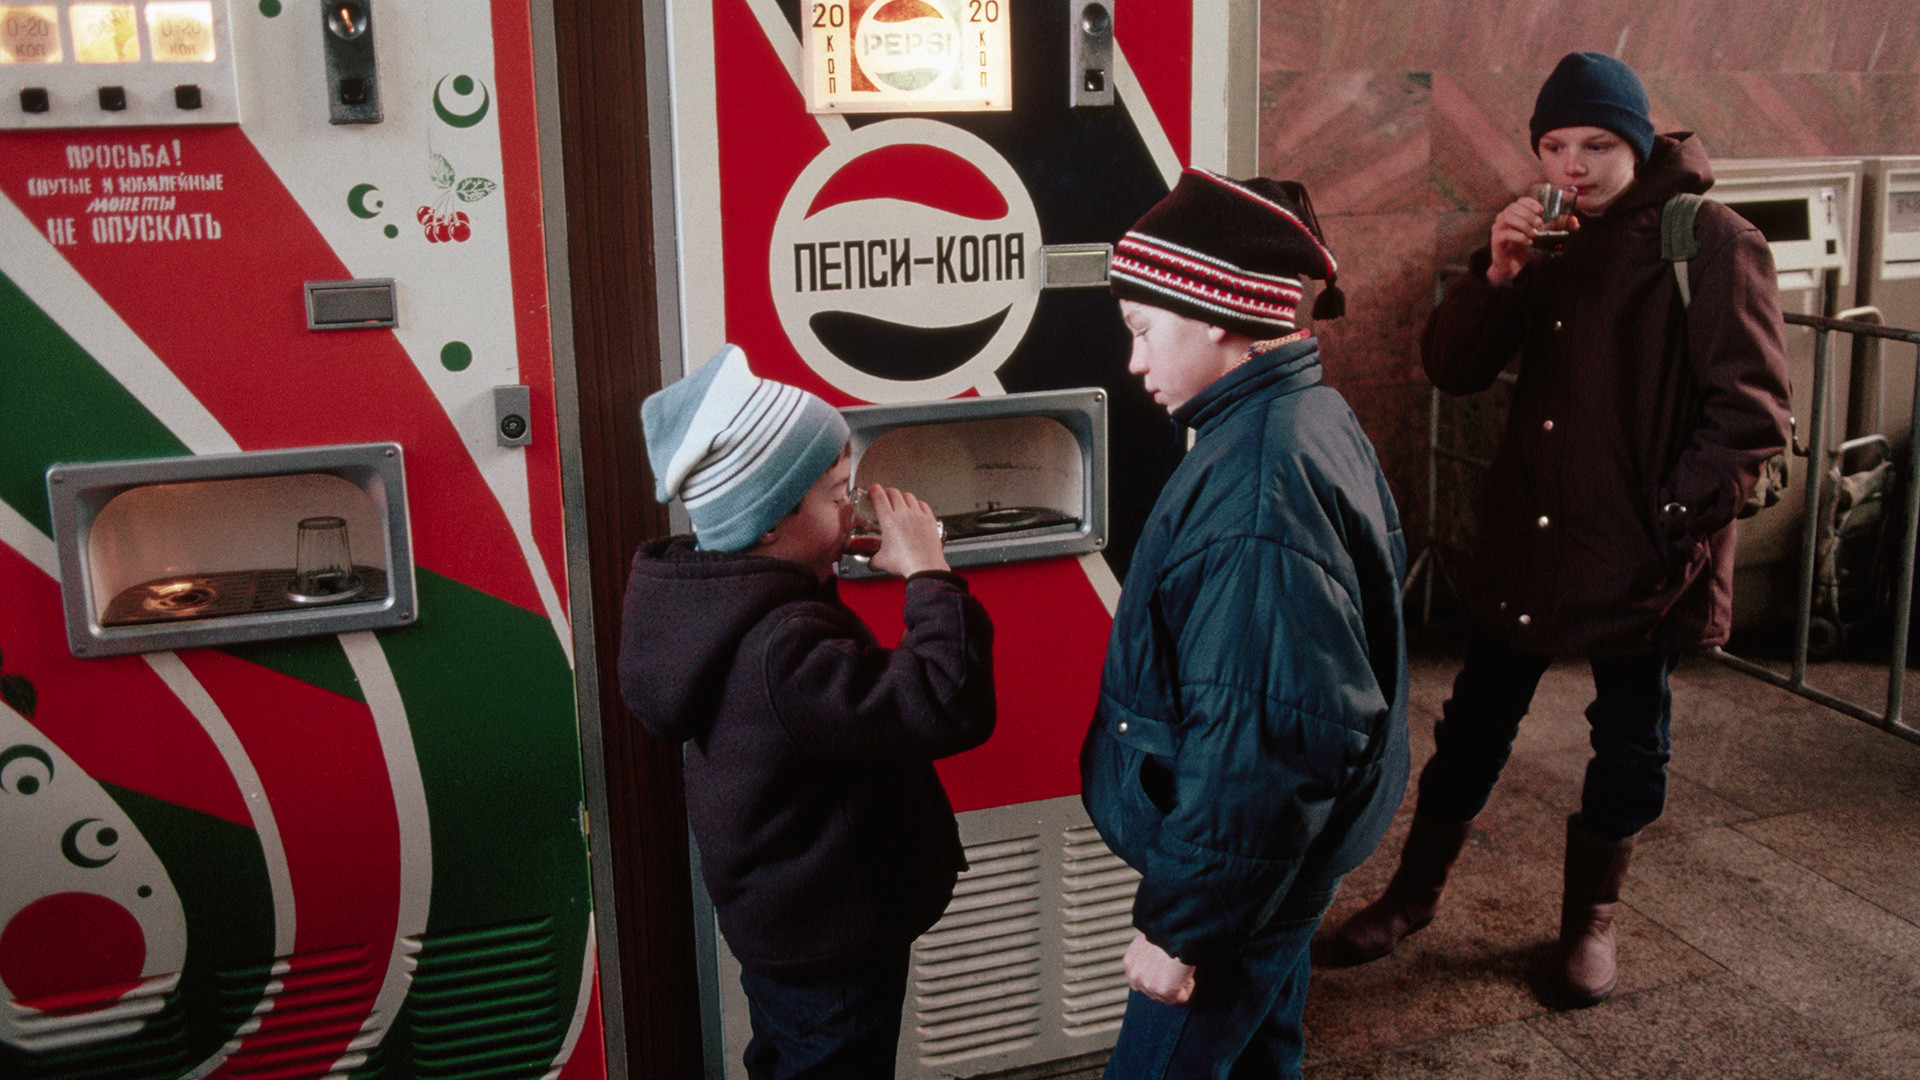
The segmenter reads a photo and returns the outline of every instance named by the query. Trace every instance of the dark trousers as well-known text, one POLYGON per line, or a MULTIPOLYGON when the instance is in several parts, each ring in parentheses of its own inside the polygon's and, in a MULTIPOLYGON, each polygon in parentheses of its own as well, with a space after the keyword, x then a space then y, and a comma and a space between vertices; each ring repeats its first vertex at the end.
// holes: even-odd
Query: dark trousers
MULTIPOLYGON (((1661 652, 1591 659, 1596 697, 1586 710, 1594 755, 1586 768, 1580 815, 1583 828, 1608 842, 1633 835, 1658 818, 1664 807, 1671 710, 1670 676, 1679 654, 1661 652)), ((1435 731, 1435 752, 1420 774, 1417 813, 1437 822, 1460 823, 1472 820, 1482 810, 1509 756, 1514 739, 1551 657, 1514 650, 1477 625, 1469 626, 1467 657, 1435 731)))
POLYGON ((819 977, 788 979, 743 970, 740 983, 748 999, 752 1036, 742 1056, 751 1080, 893 1080, 908 974, 908 947, 903 946, 819 977))
POLYGON ((1105 1069, 1104 1080, 1298 1080, 1304 1049, 1302 1021, 1309 981, 1309 946, 1315 930, 1338 886, 1332 887, 1318 886, 1296 901, 1290 899, 1278 925, 1241 955, 1197 968, 1194 995, 1185 1006, 1167 1006, 1136 991, 1130 992, 1122 1027, 1105 1069))

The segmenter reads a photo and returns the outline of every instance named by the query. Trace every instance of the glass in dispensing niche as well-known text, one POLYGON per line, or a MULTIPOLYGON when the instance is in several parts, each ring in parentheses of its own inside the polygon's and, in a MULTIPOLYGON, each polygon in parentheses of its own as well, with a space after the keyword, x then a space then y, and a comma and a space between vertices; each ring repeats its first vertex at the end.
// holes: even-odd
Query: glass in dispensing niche
POLYGON ((145 6, 148 31, 154 61, 161 62, 213 62, 216 58, 216 52, 212 4, 206 0, 158 0, 145 6))
POLYGON ((58 22, 58 9, 52 5, 0 5, 0 64, 21 63, 61 63, 64 57, 58 22))
POLYGON ((335 516, 317 516, 302 519, 298 524, 295 574, 287 590, 287 597, 298 603, 329 603, 348 599, 360 593, 363 587, 352 562, 347 523, 343 518, 335 516))
POLYGON ((82 63, 116 63, 137 62, 142 58, 134 5, 128 4, 75 4, 69 10, 76 59, 82 63))

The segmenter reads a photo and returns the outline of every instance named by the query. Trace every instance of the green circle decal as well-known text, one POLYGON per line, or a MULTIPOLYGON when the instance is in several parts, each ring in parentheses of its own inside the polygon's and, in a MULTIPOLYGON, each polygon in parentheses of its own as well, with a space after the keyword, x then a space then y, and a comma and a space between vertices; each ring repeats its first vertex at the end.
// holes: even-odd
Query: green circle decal
POLYGON ((259 9, 265 17, 272 18, 280 14, 281 10, 281 3, 277 0, 260 0, 259 5, 259 9))
POLYGON ((382 232, 390 239, 397 237, 399 230, 397 226, 393 224, 387 224, 382 232))
POLYGON ((370 219, 378 215, 384 207, 384 200, 377 198, 371 200, 372 205, 368 206, 368 197, 379 190, 374 184, 362 183, 352 187, 347 196, 347 205, 351 213, 362 219, 370 219))
POLYGON ((446 344, 441 351, 440 358, 444 367, 451 371, 463 371, 471 364, 473 357, 471 348, 463 342, 455 341, 446 344))
MULTIPOLYGON (((441 96, 441 90, 448 77, 443 76, 435 86, 432 101, 435 112, 442 121, 455 128, 465 128, 474 126, 484 119, 490 108, 490 95, 484 86, 479 87, 481 94, 481 102, 472 112, 461 114, 452 112, 444 103, 441 96)), ((454 89, 457 95, 464 97, 470 94, 475 87, 473 79, 468 75, 454 77, 454 89)))

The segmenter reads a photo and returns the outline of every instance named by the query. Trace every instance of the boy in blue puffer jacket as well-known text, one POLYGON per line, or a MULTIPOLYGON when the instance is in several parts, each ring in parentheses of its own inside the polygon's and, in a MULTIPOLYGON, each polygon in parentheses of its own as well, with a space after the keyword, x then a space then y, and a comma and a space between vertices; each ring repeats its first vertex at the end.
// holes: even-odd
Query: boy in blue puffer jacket
POLYGON ((1397 512, 1372 447, 1340 394, 1323 384, 1317 342, 1293 322, 1303 275, 1327 281, 1314 314, 1327 319, 1341 313, 1334 267, 1302 185, 1263 179, 1238 181, 1191 169, 1117 244, 1109 277, 1134 340, 1130 369, 1195 441, 1159 496, 1133 556, 1112 631, 1098 705, 1082 754, 1083 800, 1102 836, 1142 877, 1132 910, 1137 934, 1124 959, 1132 993, 1106 1076, 1116 1079, 1242 1075, 1300 1077, 1309 941, 1342 876, 1372 853, 1401 799, 1409 766, 1405 720, 1408 674, 1399 592, 1407 560, 1397 512))

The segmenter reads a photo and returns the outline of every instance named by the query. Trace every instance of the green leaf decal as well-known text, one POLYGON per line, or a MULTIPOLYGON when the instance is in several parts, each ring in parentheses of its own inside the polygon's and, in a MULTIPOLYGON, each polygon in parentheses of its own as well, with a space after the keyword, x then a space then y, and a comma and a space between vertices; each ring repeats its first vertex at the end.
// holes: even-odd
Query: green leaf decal
POLYGON ((455 188, 458 197, 464 202, 475 202, 492 193, 498 186, 494 181, 480 177, 470 177, 459 181, 455 188))
POLYGON ((34 716, 37 703, 37 693, 33 685, 26 677, 16 674, 0 675, 0 699, 23 716, 30 719, 34 716))
POLYGON ((451 187, 455 183, 456 175, 454 168, 443 156, 435 152, 430 152, 430 178, 435 186, 443 189, 451 187))

